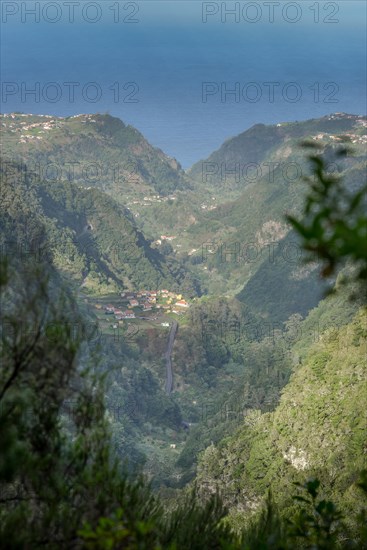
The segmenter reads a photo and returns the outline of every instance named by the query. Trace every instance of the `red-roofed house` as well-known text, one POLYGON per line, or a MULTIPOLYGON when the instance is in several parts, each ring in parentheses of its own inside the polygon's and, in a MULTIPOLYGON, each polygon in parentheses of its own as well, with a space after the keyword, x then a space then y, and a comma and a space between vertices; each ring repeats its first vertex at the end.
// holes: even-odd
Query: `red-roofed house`
POLYGON ((127 318, 126 319, 130 318, 132 318, 130 319, 135 318, 135 313, 131 311, 125 311, 123 314, 123 318, 127 318))
POLYGON ((185 308, 189 307, 189 304, 184 300, 180 300, 175 303, 176 306, 185 307, 185 308))

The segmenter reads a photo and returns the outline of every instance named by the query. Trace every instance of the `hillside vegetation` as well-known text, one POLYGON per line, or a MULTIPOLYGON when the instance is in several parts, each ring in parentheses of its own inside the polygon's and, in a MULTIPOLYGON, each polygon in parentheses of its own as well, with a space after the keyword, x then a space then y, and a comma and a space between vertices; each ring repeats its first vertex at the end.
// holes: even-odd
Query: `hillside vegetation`
POLYGON ((177 163, 152 147, 135 129, 108 115, 81 115, 65 118, 15 114, 2 116, 1 122, 7 137, 0 170, 2 193, 0 208, 0 281, 2 302, 0 392, 0 545, 12 548, 150 548, 292 549, 366 548, 366 482, 363 472, 366 466, 366 320, 365 189, 362 177, 366 159, 364 147, 366 119, 339 113, 317 120, 272 126, 258 125, 228 142, 210 157, 210 163, 287 161, 298 164, 312 178, 287 181, 282 166, 275 166, 271 182, 264 175, 249 183, 200 180, 198 165, 186 175, 177 163), (137 162, 137 180, 124 187, 110 170, 118 162, 137 162), (85 169, 95 162, 108 168, 88 184, 85 169), (172 392, 167 390, 168 360, 173 370, 172 392), (307 138, 312 155, 308 159, 299 141, 307 138), (59 171, 54 178, 40 166, 59 171), (64 172, 75 161, 75 174, 64 172), (175 337, 168 347, 169 336, 176 325, 175 337))

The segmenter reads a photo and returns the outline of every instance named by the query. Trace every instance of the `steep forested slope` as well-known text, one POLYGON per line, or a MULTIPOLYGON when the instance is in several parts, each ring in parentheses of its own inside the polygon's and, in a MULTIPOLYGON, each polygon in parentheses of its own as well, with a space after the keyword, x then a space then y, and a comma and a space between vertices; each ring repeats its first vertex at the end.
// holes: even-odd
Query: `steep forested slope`
POLYGON ((230 506, 233 524, 239 526, 244 516, 257 510, 270 486, 276 501, 285 507, 284 512, 288 514, 293 505, 289 495, 293 494, 292 483, 316 475, 321 479, 324 493, 350 512, 358 506, 358 497, 353 486, 359 471, 366 466, 366 375, 365 368, 366 346, 366 309, 361 309, 350 322, 338 328, 331 326, 320 334, 318 341, 311 346, 295 370, 288 385, 284 388, 280 403, 273 413, 260 414, 255 411, 249 411, 237 433, 222 440, 218 446, 209 446, 203 454, 198 469, 198 482, 210 492, 219 487, 230 506))
MULTIPOLYGON (((329 172, 342 177, 348 189, 353 190, 362 185, 365 177, 366 163, 366 118, 352 115, 337 114, 310 121, 273 126, 258 126, 226 142, 207 162, 211 171, 218 169, 218 174, 202 182, 196 171, 190 172, 191 176, 196 178, 198 187, 205 185, 209 196, 213 194, 219 199, 216 209, 203 211, 196 224, 188 229, 186 238, 197 251, 189 257, 201 279, 207 284, 210 292, 222 291, 238 295, 240 299, 260 307, 265 315, 276 315, 275 308, 280 311, 284 305, 283 295, 296 306, 299 298, 304 302, 297 311, 305 315, 305 303, 309 298, 311 307, 316 306, 319 294, 316 271, 301 265, 305 254, 300 248, 297 240, 285 220, 285 215, 296 215, 300 212, 308 187, 303 178, 311 175, 310 166, 305 149, 299 146, 305 140, 311 142, 324 156, 329 172), (350 153, 341 157, 335 154, 343 146, 348 146, 350 153), (229 171, 244 170, 245 177, 236 182, 237 176, 229 171), (254 148, 260 148, 265 143, 263 155, 257 154, 252 158, 254 148), (271 296, 271 289, 280 284, 279 296, 271 296), (266 149, 266 143, 274 138, 272 149, 266 149), (221 177, 221 168, 229 170, 225 177, 221 177), (306 297, 300 290, 301 285, 306 287, 306 297), (252 170, 246 171, 251 164, 256 166, 252 170), (261 305, 261 292, 265 292, 261 305)), ((292 312, 291 306, 284 314, 292 312)))
MULTIPOLYGON (((340 113, 336 113, 317 119, 311 119, 303 122, 281 123, 274 125, 257 124, 239 135, 228 139, 221 147, 207 158, 193 165, 189 172, 190 176, 212 188, 217 189, 227 186, 228 190, 232 188, 242 188, 263 175, 271 175, 277 165, 284 165, 295 158, 289 158, 293 148, 298 141, 309 137, 313 137, 324 142, 338 141, 338 136, 352 136, 362 144, 365 133, 365 117, 340 113)), ((290 170, 288 176, 291 180, 293 176, 290 170)))
POLYGON ((151 189, 163 195, 168 194, 178 188, 187 188, 187 180, 183 171, 177 161, 166 156, 162 151, 151 146, 135 128, 125 124, 119 119, 106 114, 78 115, 71 117, 39 116, 15 113, 1 116, 1 123, 3 136, 2 153, 5 158, 19 163, 24 162, 39 173, 40 179, 71 179, 75 182, 86 187, 90 186, 105 190, 116 197, 125 196, 138 188, 143 192, 151 189))
POLYGON ((47 252, 32 234, 28 233, 26 241, 30 253, 41 255, 51 254, 55 265, 59 270, 86 288, 100 293, 125 288, 156 288, 161 284, 177 289, 185 274, 177 262, 163 257, 158 251, 151 248, 150 244, 136 227, 129 212, 107 195, 97 189, 83 189, 70 182, 52 182, 39 180, 35 174, 24 167, 4 161, 2 165, 2 207, 4 211, 4 230, 2 234, 3 241, 8 241, 8 248, 16 233, 30 227, 32 220, 37 219, 47 235, 47 252))

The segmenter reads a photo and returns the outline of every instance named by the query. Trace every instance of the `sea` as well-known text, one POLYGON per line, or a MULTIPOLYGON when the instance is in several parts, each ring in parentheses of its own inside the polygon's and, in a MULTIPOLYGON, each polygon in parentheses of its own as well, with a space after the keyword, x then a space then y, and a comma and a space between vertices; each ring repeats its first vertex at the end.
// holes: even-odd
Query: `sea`
POLYGON ((84 113, 108 113, 137 128, 152 144, 178 160, 185 169, 220 147, 225 140, 242 132, 257 123, 270 124, 320 117, 335 112, 366 114, 366 2, 353 0, 332 2, 298 1, 209 2, 172 0, 119 1, 105 0, 95 2, 84 0, 71 2, 43 0, 39 2, 1 2, 1 76, 2 82, 1 111, 68 116, 84 113))

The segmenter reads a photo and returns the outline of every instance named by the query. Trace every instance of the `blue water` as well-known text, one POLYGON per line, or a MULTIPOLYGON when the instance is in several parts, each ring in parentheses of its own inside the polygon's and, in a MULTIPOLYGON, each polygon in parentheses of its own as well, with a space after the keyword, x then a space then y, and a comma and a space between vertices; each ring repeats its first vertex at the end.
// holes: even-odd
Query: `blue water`
MULTIPOLYGON (((114 13, 111 9, 117 2, 105 0, 97 3, 102 15, 98 22, 91 23, 82 18, 81 7, 89 2, 78 2, 74 22, 68 20, 69 15, 63 2, 59 2, 63 9, 60 21, 50 22, 54 15, 52 8, 35 23, 32 16, 18 13, 5 17, 3 11, 2 46, 3 112, 17 111, 64 116, 82 113, 108 112, 137 127, 151 143, 177 159, 186 167, 218 148, 224 140, 245 130, 255 123, 272 123, 317 117, 333 112, 365 113, 366 76, 365 21, 366 4, 362 1, 319 2, 320 22, 315 23, 314 2, 295 2, 302 10, 301 20, 291 23, 275 12, 275 20, 271 24, 264 3, 259 1, 262 17, 258 22, 251 23, 242 17, 238 23, 229 15, 223 24, 220 20, 220 3, 212 2, 208 9, 218 9, 218 14, 208 17, 207 23, 202 23, 202 3, 170 0, 138 2, 139 12, 131 16, 137 23, 121 22, 135 9, 132 3, 120 2, 119 22, 113 22, 114 13), (38 81, 40 88, 37 97, 21 94, 21 87, 32 88, 38 81), (203 103, 202 88, 206 81, 213 92, 203 103), (66 82, 77 82, 73 102, 66 82), (240 95, 221 95, 221 91, 233 89, 237 85, 240 95), (266 83, 276 83, 273 99, 266 83), (96 82, 83 95, 81 89, 89 82, 96 82), (329 5, 338 5, 338 13, 334 16, 329 5), (333 23, 326 23, 327 18, 339 20, 333 23), (297 101, 292 101, 297 93, 302 94, 297 101), (281 95, 285 85, 288 96, 281 95), (91 101, 99 90, 101 96, 91 101), (119 83, 119 98, 117 92, 115 82, 119 83), (123 90, 124 84, 135 82, 123 90), (47 86, 52 81, 58 86, 47 86)), ((293 8, 289 8, 289 19, 294 18, 293 8)), ((93 7, 86 16, 94 18, 93 7)), ((227 2, 228 8, 233 7, 235 2, 227 2)), ((255 18, 250 9, 249 19, 255 18)), ((36 2, 27 2, 29 8, 36 2)), ((241 9, 247 2, 240 2, 241 9)))

